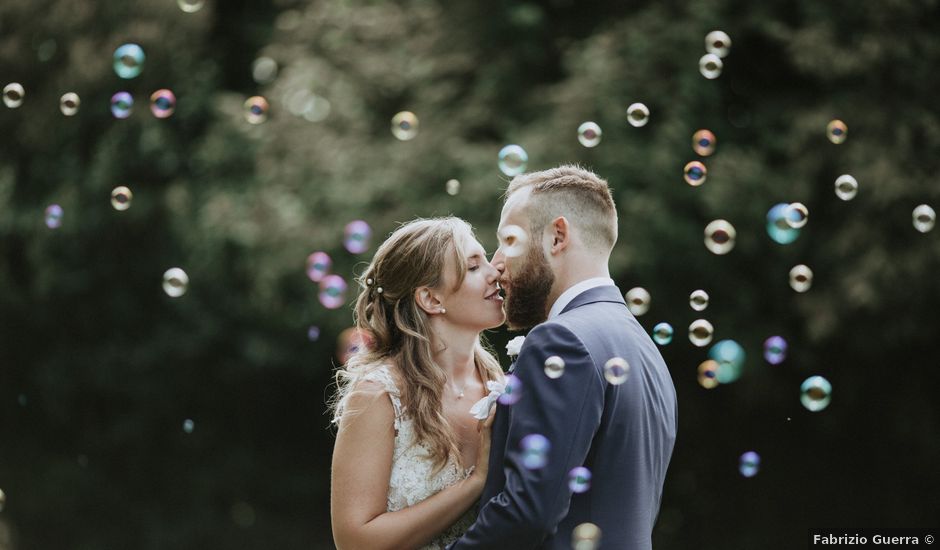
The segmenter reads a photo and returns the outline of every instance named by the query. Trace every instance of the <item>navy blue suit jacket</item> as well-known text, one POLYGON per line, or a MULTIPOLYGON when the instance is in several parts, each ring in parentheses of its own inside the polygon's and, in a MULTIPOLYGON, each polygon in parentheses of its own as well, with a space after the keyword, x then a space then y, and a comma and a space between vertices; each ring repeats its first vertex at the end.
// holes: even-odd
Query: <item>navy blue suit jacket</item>
POLYGON ((512 371, 522 383, 521 397, 513 406, 499 405, 493 427, 489 472, 476 522, 450 549, 491 548, 571 548, 572 530, 584 521, 594 523, 602 530, 600 549, 650 550, 651 534, 659 510, 664 480, 673 449, 677 427, 676 395, 672 379, 657 347, 627 308, 616 286, 594 287, 575 297, 559 316, 533 328, 527 336, 512 371), (541 434, 551 442, 546 466, 528 470, 523 464, 519 441, 528 434, 541 434), (628 379, 618 386, 605 380, 604 364, 613 357, 621 357, 630 364, 628 379), (592 473, 590 490, 574 494, 568 484, 568 472, 578 466, 586 466, 592 473), (565 360, 564 375, 554 380, 544 373, 544 360, 556 354, 565 360))

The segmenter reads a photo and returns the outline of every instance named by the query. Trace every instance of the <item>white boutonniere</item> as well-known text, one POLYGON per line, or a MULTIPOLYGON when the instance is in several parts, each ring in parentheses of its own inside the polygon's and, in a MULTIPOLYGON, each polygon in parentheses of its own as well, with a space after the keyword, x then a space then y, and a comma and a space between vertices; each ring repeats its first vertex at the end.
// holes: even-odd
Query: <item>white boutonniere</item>
POLYGON ((505 383, 498 381, 487 381, 486 386, 490 393, 485 397, 475 403, 470 410, 470 414, 479 420, 486 420, 489 415, 491 407, 495 403, 505 390, 505 383))
POLYGON ((509 341, 506 346, 507 356, 514 357, 518 356, 523 345, 525 338, 524 336, 518 336, 509 341))

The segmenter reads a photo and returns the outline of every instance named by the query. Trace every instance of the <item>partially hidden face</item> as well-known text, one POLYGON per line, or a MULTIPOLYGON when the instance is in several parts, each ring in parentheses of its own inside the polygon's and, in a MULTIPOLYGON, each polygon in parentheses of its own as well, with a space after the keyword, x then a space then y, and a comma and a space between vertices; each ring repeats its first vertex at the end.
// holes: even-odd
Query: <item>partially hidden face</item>
POLYGON ((506 294, 505 303, 507 323, 511 330, 523 330, 534 326, 544 321, 547 316, 549 296, 555 280, 554 274, 542 247, 543 234, 529 234, 530 222, 524 211, 524 206, 530 190, 524 188, 512 194, 504 206, 498 230, 500 245, 493 258, 493 263, 501 272, 499 282, 506 294))
POLYGON ((497 282, 500 273, 487 259, 482 245, 472 237, 467 237, 458 246, 465 258, 466 268, 461 285, 454 290, 457 279, 456 272, 457 266, 453 265, 453 260, 449 259, 444 282, 446 293, 441 301, 446 310, 446 318, 449 322, 478 330, 482 330, 497 327, 504 323, 503 298, 500 294, 497 282))

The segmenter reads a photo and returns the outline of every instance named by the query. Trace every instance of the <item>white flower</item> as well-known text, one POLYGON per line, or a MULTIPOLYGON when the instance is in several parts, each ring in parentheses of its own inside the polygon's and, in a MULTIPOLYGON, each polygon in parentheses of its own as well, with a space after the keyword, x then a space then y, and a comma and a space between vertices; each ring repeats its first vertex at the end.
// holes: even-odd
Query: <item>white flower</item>
POLYGON ((487 396, 481 399, 474 404, 470 410, 470 414, 479 420, 486 420, 489 415, 491 407, 505 390, 505 383, 497 381, 489 381, 485 384, 490 392, 487 396))
POLYGON ((518 356, 523 345, 525 337, 521 336, 518 336, 509 341, 506 346, 507 354, 511 357, 518 356))

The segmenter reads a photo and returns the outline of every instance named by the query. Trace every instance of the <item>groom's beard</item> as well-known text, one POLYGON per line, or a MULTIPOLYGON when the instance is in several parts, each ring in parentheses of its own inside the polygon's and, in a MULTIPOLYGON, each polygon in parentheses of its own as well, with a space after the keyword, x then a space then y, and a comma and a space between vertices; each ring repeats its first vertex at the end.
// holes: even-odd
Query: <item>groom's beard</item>
POLYGON ((546 320, 547 302, 555 277, 550 265, 545 257, 544 253, 536 243, 531 243, 522 270, 510 279, 505 306, 507 318, 507 324, 510 330, 526 330, 546 320))

